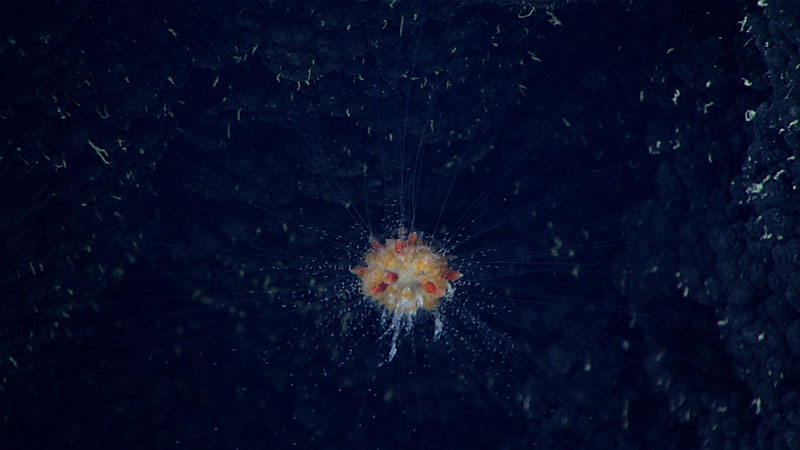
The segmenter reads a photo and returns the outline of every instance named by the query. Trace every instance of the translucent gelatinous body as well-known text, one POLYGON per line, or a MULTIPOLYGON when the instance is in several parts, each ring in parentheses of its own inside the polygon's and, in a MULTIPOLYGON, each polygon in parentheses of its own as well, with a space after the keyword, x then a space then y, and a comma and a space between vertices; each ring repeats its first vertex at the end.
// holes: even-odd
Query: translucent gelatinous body
POLYGON ((386 239, 384 243, 372 239, 373 249, 364 256, 365 263, 350 270, 361 278, 361 288, 365 296, 379 303, 394 314, 414 315, 419 309, 431 311, 437 308, 441 301, 452 291, 451 282, 460 278, 461 273, 448 268, 446 257, 423 243, 413 231, 405 238, 401 229, 401 236, 396 239, 386 239))

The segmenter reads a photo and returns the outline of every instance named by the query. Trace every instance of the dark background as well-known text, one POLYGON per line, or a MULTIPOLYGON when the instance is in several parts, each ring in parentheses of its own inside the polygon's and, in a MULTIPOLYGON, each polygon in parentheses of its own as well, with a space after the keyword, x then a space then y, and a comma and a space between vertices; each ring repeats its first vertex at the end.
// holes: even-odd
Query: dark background
POLYGON ((7 448, 463 448, 799 448, 800 246, 798 220, 798 16, 796 3, 772 1, 764 8, 749 2, 304 2, 119 3, 11 2, 0 7, 2 242, 0 437, 7 448), (359 298, 347 271, 368 246, 369 235, 384 237, 413 218, 413 227, 437 238, 466 276, 446 309, 445 337, 434 342, 431 316, 421 317, 390 363, 380 312, 359 298))

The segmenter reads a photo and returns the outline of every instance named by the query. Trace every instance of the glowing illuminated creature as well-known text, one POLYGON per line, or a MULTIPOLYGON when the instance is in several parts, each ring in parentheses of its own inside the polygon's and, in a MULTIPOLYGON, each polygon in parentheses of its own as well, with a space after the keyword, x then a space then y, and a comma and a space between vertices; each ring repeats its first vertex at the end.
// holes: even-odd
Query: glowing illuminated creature
POLYGON ((443 254, 424 244, 415 231, 406 236, 402 228, 397 239, 386 239, 384 243, 372 238, 372 249, 364 257, 366 264, 355 267, 350 271, 360 277, 363 294, 381 305, 394 315, 414 315, 420 310, 434 311, 443 300, 453 293, 451 282, 457 280, 463 275, 459 272, 451 269, 447 266, 447 259, 443 254))

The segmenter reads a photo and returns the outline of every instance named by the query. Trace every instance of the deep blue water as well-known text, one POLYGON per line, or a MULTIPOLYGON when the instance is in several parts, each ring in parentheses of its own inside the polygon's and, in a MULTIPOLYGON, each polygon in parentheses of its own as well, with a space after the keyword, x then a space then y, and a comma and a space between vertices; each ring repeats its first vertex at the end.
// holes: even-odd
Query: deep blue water
POLYGON ((782 80, 794 80, 797 55, 792 13, 735 2, 701 6, 678 2, 589 2, 547 5, 477 2, 362 2, 115 4, 11 4, 4 6, 3 78, 6 200, 2 384, 3 435, 10 448, 797 448, 797 358, 800 346, 796 196, 796 94, 782 80), (417 231, 446 253, 464 276, 438 313, 421 315, 399 335, 397 356, 388 357, 393 331, 350 274, 374 238, 392 237, 399 227, 417 231))

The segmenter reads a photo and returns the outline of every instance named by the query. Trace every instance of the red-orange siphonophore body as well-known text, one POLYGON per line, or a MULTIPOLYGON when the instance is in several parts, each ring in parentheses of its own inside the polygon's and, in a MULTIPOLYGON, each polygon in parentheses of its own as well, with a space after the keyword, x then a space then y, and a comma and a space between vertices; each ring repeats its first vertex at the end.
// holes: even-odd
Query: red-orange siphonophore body
POLYGON ((451 290, 451 282, 463 276, 460 272, 450 269, 447 265, 447 258, 422 242, 414 231, 405 238, 402 229, 398 239, 386 239, 383 244, 372 238, 373 249, 364 256, 365 263, 350 270, 361 278, 361 288, 364 295, 380 304, 395 315, 414 315, 420 310, 434 311, 451 290))

